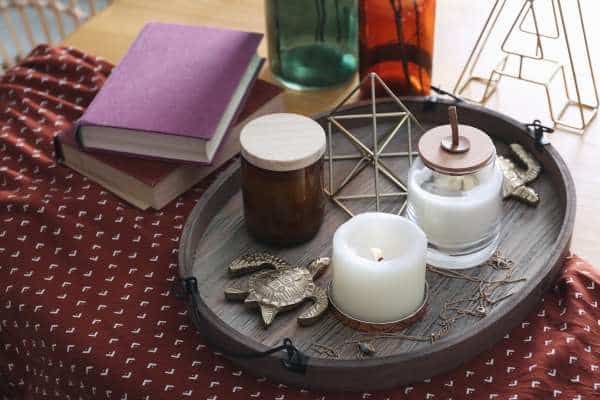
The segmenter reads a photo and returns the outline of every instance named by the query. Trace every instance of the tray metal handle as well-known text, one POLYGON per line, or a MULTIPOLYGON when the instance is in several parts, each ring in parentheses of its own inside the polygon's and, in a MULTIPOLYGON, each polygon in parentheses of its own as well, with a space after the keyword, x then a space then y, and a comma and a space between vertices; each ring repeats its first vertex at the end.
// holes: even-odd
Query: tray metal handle
MULTIPOLYGON (((243 359, 251 359, 264 358, 276 353, 284 351, 287 356, 281 360, 283 367, 294 373, 305 374, 308 366, 309 357, 294 346, 292 339, 288 338, 284 338, 282 344, 267 350, 260 352, 237 353, 221 348, 211 343, 214 349, 230 358, 243 359)), ((182 278, 175 282, 173 290, 175 297, 181 300, 186 300, 190 317, 195 326, 199 331, 203 324, 202 319, 198 310, 199 298, 199 293, 197 279, 193 277, 182 278)))

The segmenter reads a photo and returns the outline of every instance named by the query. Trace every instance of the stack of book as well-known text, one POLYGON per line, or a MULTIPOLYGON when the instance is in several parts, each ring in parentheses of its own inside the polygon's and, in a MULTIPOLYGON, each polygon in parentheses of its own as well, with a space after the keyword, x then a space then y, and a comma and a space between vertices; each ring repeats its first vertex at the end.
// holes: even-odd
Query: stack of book
POLYGON ((245 122, 258 116, 282 110, 281 89, 264 81, 255 81, 263 61, 255 52, 263 35, 232 30, 158 23, 149 23, 144 27, 124 58, 114 70, 73 130, 62 132, 56 139, 56 152, 60 161, 98 183, 138 208, 160 209, 239 153, 239 133, 245 122))

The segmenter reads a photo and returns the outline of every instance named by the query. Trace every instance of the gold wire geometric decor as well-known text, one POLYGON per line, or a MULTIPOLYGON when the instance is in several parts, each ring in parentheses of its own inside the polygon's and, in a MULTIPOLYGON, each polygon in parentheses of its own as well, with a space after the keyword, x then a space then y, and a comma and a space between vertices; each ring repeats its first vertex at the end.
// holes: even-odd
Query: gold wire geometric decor
POLYGON ((382 198, 400 198, 402 202, 398 214, 402 213, 406 205, 407 188, 405 184, 395 171, 389 167, 386 161, 396 157, 407 157, 411 166, 413 157, 412 142, 413 129, 424 130, 420 123, 402 102, 376 73, 370 73, 353 89, 327 117, 327 138, 328 146, 325 159, 328 175, 325 185, 324 192, 330 199, 350 216, 355 214, 345 202, 357 200, 375 200, 375 211, 380 211, 380 203, 382 198), (370 113, 340 114, 339 109, 346 104, 359 89, 370 83, 370 113), (366 168, 372 169, 374 186, 373 193, 348 193, 343 189, 348 189, 351 182, 366 168), (371 137, 368 143, 343 125, 346 120, 370 119, 372 127, 371 137), (378 83, 398 107, 398 111, 388 112, 377 112, 376 88, 378 83), (341 134, 349 141, 357 152, 350 154, 335 154, 334 134, 341 134), (407 151, 387 151, 388 146, 399 136, 402 127, 406 127, 408 146, 407 151), (336 177, 336 163, 350 161, 355 162, 338 184, 336 177), (391 130, 382 133, 378 128, 378 119, 396 119, 397 121, 391 130), (389 192, 384 192, 380 181, 383 176, 396 190, 389 192))
POLYGON ((544 88, 550 115, 555 127, 560 127, 581 134, 596 116, 599 105, 599 96, 592 64, 580 0, 568 0, 564 6, 562 0, 524 0, 500 47, 502 57, 488 75, 475 74, 475 69, 479 66, 481 56, 493 32, 502 25, 498 22, 505 11, 507 0, 496 0, 454 88, 453 93, 473 102, 485 104, 494 93, 503 77, 524 81, 544 88), (531 52, 512 49, 509 42, 518 35, 533 38, 535 50, 531 52), (575 42, 569 33, 566 15, 573 16, 570 20, 578 20, 582 40, 575 42), (566 101, 557 106, 557 100, 551 93, 551 86, 559 78, 561 82, 566 101), (561 48, 562 53, 566 53, 567 63, 551 58, 544 49, 550 45, 561 48), (551 20, 552 30, 542 31, 540 14, 551 20), (476 85, 484 86, 481 96, 470 96, 466 93, 476 85), (588 101, 584 101, 582 79, 586 79, 588 83, 588 101), (576 7, 569 10, 565 6, 576 7), (565 12, 571 11, 572 15, 565 12))

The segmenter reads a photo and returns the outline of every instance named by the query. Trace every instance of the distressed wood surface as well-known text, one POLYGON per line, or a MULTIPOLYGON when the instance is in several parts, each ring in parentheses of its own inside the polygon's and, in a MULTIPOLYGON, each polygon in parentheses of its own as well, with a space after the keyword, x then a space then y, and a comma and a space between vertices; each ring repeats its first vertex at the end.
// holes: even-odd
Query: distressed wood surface
MULTIPOLYGON (((500 154, 508 154, 507 143, 519 142, 535 155, 545 168, 540 178, 531 185, 542 197, 537 209, 511 200, 504 203, 500 251, 516 263, 514 278, 525 277, 526 281, 501 288, 493 294, 499 297, 511 291, 514 295, 490 309, 485 318, 470 317, 459 320, 446 337, 434 343, 392 339, 377 342, 377 355, 368 359, 360 359, 355 346, 343 344, 356 337, 357 332, 344 325, 329 312, 315 325, 308 327, 297 326, 296 318, 302 307, 279 315, 269 329, 264 329, 257 311, 225 300, 223 289, 233 282, 227 275, 226 267, 233 258, 248 251, 268 251, 283 257, 293 264, 305 264, 315 257, 330 255, 332 237, 335 229, 348 218, 342 210, 329 202, 325 221, 318 235, 309 243, 289 249, 270 248, 254 241, 246 232, 243 216, 239 168, 237 162, 222 174, 203 197, 188 219, 180 245, 180 272, 183 277, 194 276, 198 280, 201 299, 199 306, 200 330, 209 342, 233 352, 263 350, 281 343, 284 337, 290 337, 298 348, 310 357, 308 372, 304 375, 289 372, 281 366, 281 353, 264 359, 234 360, 254 372, 285 383, 326 390, 370 390, 386 388, 415 381, 449 370, 489 347, 526 316, 557 276, 569 246, 575 214, 575 194, 572 179, 563 162, 550 145, 542 151, 536 150, 521 124, 511 119, 475 106, 458 104, 460 123, 472 125, 485 131, 492 136, 500 154), (315 350, 314 343, 334 348, 340 357, 336 360, 315 350)), ((427 311, 421 320, 402 333, 413 335, 429 335, 436 329, 436 323, 443 303, 475 293, 478 285, 466 281, 447 278, 428 272, 427 279, 430 286, 430 300, 427 311)), ((426 129, 447 122, 447 102, 439 102, 425 112, 423 100, 413 99, 406 102, 426 129)), ((372 173, 366 168, 347 190, 372 191, 372 173)), ((343 121, 346 128, 367 138, 370 133, 370 119, 343 121)), ((487 278, 500 278, 505 274, 488 267, 466 270, 469 275, 487 278)), ((386 160, 393 170, 405 179, 408 169, 408 158, 386 160)), ((351 154, 354 148, 339 134, 335 136, 337 154, 351 154)), ((396 212, 402 203, 397 199, 387 199, 382 202, 383 211, 396 212)), ((357 212, 374 208, 373 201, 362 201, 347 205, 357 212)), ((342 180, 344 171, 352 167, 352 162, 336 163, 336 180, 342 180)), ((408 147, 404 133, 389 151, 404 151, 408 147)), ((392 119, 378 122, 382 134, 393 127, 392 119)), ((358 105, 348 107, 344 113, 364 113, 367 109, 358 105)), ((377 106, 379 111, 393 111, 392 104, 384 101, 377 106)), ((316 282, 324 288, 330 278, 330 270, 316 282)), ((420 135, 413 135, 413 150, 420 135)))

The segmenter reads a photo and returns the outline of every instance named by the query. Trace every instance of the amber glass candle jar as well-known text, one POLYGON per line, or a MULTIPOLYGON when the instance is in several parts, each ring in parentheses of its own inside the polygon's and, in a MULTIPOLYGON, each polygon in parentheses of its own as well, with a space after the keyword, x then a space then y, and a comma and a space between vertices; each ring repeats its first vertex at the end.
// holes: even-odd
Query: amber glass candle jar
POLYGON ((289 246, 306 242, 315 236, 322 224, 325 204, 322 182, 323 155, 325 151, 325 134, 322 127, 312 119, 300 115, 283 113, 263 116, 252 121, 243 128, 240 136, 242 159, 242 188, 245 220, 248 231, 258 240, 277 246, 289 246))
MULTIPOLYGON (((431 87, 432 61, 434 38, 436 0, 360 0, 359 5, 359 55, 360 63, 359 68, 360 78, 366 76, 371 72, 376 72, 397 95, 429 95, 431 87)), ((362 95, 371 95, 364 86, 362 95)))

